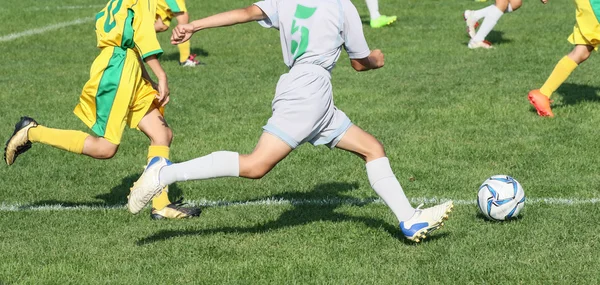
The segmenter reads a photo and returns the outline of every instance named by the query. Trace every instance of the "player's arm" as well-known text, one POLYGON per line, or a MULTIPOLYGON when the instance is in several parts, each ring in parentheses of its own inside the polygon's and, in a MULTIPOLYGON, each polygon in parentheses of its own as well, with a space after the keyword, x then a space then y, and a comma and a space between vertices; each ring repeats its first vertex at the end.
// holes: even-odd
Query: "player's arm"
MULTIPOLYGON (((157 97, 156 97, 161 105, 162 106, 166 105, 169 101, 169 97, 170 93, 168 85, 166 73, 165 72, 160 64, 156 55, 152 55, 145 58, 144 60, 148 65, 157 78, 158 80, 158 84, 157 89, 158 93, 157 97)), ((147 72, 146 71, 146 76, 150 77, 147 72)), ((142 73, 145 69, 144 67, 142 73)), ((152 82, 152 80, 149 81, 152 82)))
POLYGON ((384 66, 384 56, 380 49, 375 49, 370 52, 369 56, 364 58, 356 59, 350 59, 352 67, 357 71, 365 71, 380 68, 384 66))
POLYGON ((243 23, 254 21, 263 20, 267 18, 267 16, 256 4, 245 8, 237 9, 221 13, 201 19, 193 21, 190 24, 180 25, 173 29, 171 40, 171 44, 179 44, 188 40, 196 32, 200 30, 212 28, 228 26, 243 23))

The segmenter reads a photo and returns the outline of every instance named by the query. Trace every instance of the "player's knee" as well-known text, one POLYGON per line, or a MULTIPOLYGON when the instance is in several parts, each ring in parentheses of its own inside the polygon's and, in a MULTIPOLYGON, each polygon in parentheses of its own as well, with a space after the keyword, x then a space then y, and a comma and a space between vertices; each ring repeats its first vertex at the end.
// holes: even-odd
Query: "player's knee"
POLYGON ((118 148, 118 145, 115 145, 110 143, 106 143, 104 144, 103 144, 98 148, 96 158, 101 159, 109 159, 113 157, 114 157, 117 152, 118 148))
POLYGON ((240 156, 240 170, 239 174, 243 177, 253 179, 260 179, 270 172, 273 166, 263 161, 257 160, 250 156, 240 156))
POLYGON ((168 30, 168 26, 164 25, 166 24, 160 23, 156 23, 155 26, 155 31, 158 32, 164 32, 168 30))
POLYGON ((385 156, 385 151, 383 145, 380 141, 376 140, 373 140, 368 146, 368 147, 363 155, 366 161, 369 161, 380 158, 385 156))
POLYGON ((521 7, 522 3, 521 1, 514 1, 514 4, 512 1, 510 4, 512 8, 512 11, 516 11, 517 10, 521 7))
POLYGON ((165 128, 165 130, 158 135, 152 135, 150 138, 152 144, 155 145, 164 145, 168 146, 172 143, 173 137, 173 133, 171 129, 169 128, 165 128))
POLYGON ((265 165, 255 165, 255 166, 248 169, 247 169, 246 173, 244 177, 252 179, 260 179, 266 175, 272 168, 265 165))

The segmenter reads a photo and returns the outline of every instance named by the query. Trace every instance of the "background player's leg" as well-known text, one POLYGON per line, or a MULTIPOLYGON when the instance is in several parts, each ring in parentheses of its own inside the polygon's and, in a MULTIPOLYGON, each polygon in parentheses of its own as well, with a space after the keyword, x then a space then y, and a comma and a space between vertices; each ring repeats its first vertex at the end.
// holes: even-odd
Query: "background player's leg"
POLYGON ((378 0, 366 0, 367 7, 369 11, 370 15, 370 26, 373 28, 377 28, 385 26, 390 24, 394 22, 397 18, 396 16, 388 16, 382 15, 379 13, 379 9, 378 0))
POLYGON ((469 48, 477 48, 481 47, 485 48, 489 48, 492 46, 490 44, 484 41, 488 34, 490 33, 504 13, 508 13, 513 11, 517 9, 521 6, 521 0, 496 0, 495 4, 483 9, 474 12, 473 15, 474 18, 479 19, 483 16, 485 18, 479 29, 475 35, 469 43, 469 48))
POLYGON ((556 65, 554 69, 544 84, 540 89, 536 89, 529 92, 528 97, 529 101, 535 108, 538 114, 539 115, 545 117, 554 117, 550 104, 550 97, 570 75, 577 67, 581 63, 588 59, 594 49, 594 46, 584 45, 576 45, 574 49, 567 55, 562 58, 556 65))
POLYGON ((338 148, 349 151, 356 154, 366 161, 366 168, 370 184, 375 191, 385 202, 391 209, 397 217, 399 222, 404 221, 412 217, 415 212, 393 172, 387 158, 382 144, 373 136, 354 125, 347 130, 345 134, 336 146, 338 148))
MULTIPOLYGON (((173 134, 165 119, 157 109, 153 107, 142 119, 137 126, 150 140, 150 144, 147 155, 147 163, 152 158, 157 156, 169 159, 170 145, 172 141, 173 134)), ((168 197, 168 187, 165 187, 159 195, 152 199, 152 205, 151 216, 153 219, 174 218, 186 218, 200 216, 200 209, 192 207, 185 208, 176 203, 172 203, 168 197)))
MULTIPOLYGON (((187 41, 178 45, 177 45, 179 52, 179 60, 180 64, 185 65, 190 56, 190 41, 187 41)), ((180 12, 175 14, 178 24, 185 24, 189 23, 189 16, 187 12, 180 12)), ((194 61, 194 59, 191 60, 194 61)))
POLYGON ((251 154, 245 155, 240 155, 236 152, 224 151, 214 152, 208 155, 187 161, 166 166, 161 169, 159 178, 162 185, 167 185, 178 181, 197 180, 222 177, 242 177, 254 179, 259 179, 269 172, 276 164, 287 156, 293 149, 280 139, 270 133, 264 132, 261 136, 257 145, 251 154))
POLYGON ((156 17, 158 18, 155 21, 155 31, 158 32, 162 32, 167 31, 169 27, 163 21, 160 17, 156 17))

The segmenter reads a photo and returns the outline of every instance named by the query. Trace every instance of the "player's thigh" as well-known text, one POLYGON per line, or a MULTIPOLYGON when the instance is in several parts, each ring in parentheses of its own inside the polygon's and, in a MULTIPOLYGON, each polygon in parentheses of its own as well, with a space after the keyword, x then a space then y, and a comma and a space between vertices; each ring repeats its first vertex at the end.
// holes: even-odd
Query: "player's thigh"
POLYGON ((502 11, 505 11, 507 9, 509 2, 509 0, 495 0, 495 6, 502 11))
POLYGON ((153 105, 143 118, 142 118, 138 124, 138 128, 150 139, 153 145, 162 145, 169 146, 172 140, 172 131, 168 125, 165 119, 161 113, 158 108, 153 105))
POLYGON ((356 154, 363 159, 368 162, 375 159, 380 158, 385 156, 385 152, 383 146, 375 137, 358 127, 354 125, 352 125, 341 138, 336 147, 356 154))
POLYGON ((522 0, 509 0, 509 2, 511 6, 513 11, 515 11, 520 8, 522 4, 522 0))
POLYGON ((293 149, 285 142, 276 136, 264 131, 255 148, 251 154, 245 155, 240 155, 240 176, 250 178, 260 178, 270 171, 275 165, 286 157, 293 149))

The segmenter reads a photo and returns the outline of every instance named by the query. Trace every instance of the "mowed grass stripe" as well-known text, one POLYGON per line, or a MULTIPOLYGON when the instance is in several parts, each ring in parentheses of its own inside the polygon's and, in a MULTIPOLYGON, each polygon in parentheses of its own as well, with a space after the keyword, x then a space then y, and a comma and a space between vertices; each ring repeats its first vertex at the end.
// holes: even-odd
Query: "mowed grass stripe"
MULTIPOLYGON (((334 198, 312 199, 265 199, 250 201, 200 200, 189 200, 184 202, 192 206, 209 207, 253 206, 277 206, 281 205, 314 206, 331 206, 340 205, 361 206, 369 204, 383 204, 382 200, 378 198, 366 199, 346 199, 334 198)), ((68 211, 79 210, 83 211, 125 209, 125 204, 113 205, 78 205, 72 206, 60 204, 48 205, 31 205, 24 203, 17 203, 13 204, 3 203, 0 206, 0 211, 7 212, 32 211, 68 211)), ((600 203, 600 198, 583 199, 577 198, 532 198, 527 200, 525 204, 540 204, 555 205, 574 206, 600 203)), ((435 198, 418 197, 410 199, 412 204, 433 204, 449 200, 445 198, 435 198)), ((477 200, 454 200, 454 205, 475 205, 477 200)))

